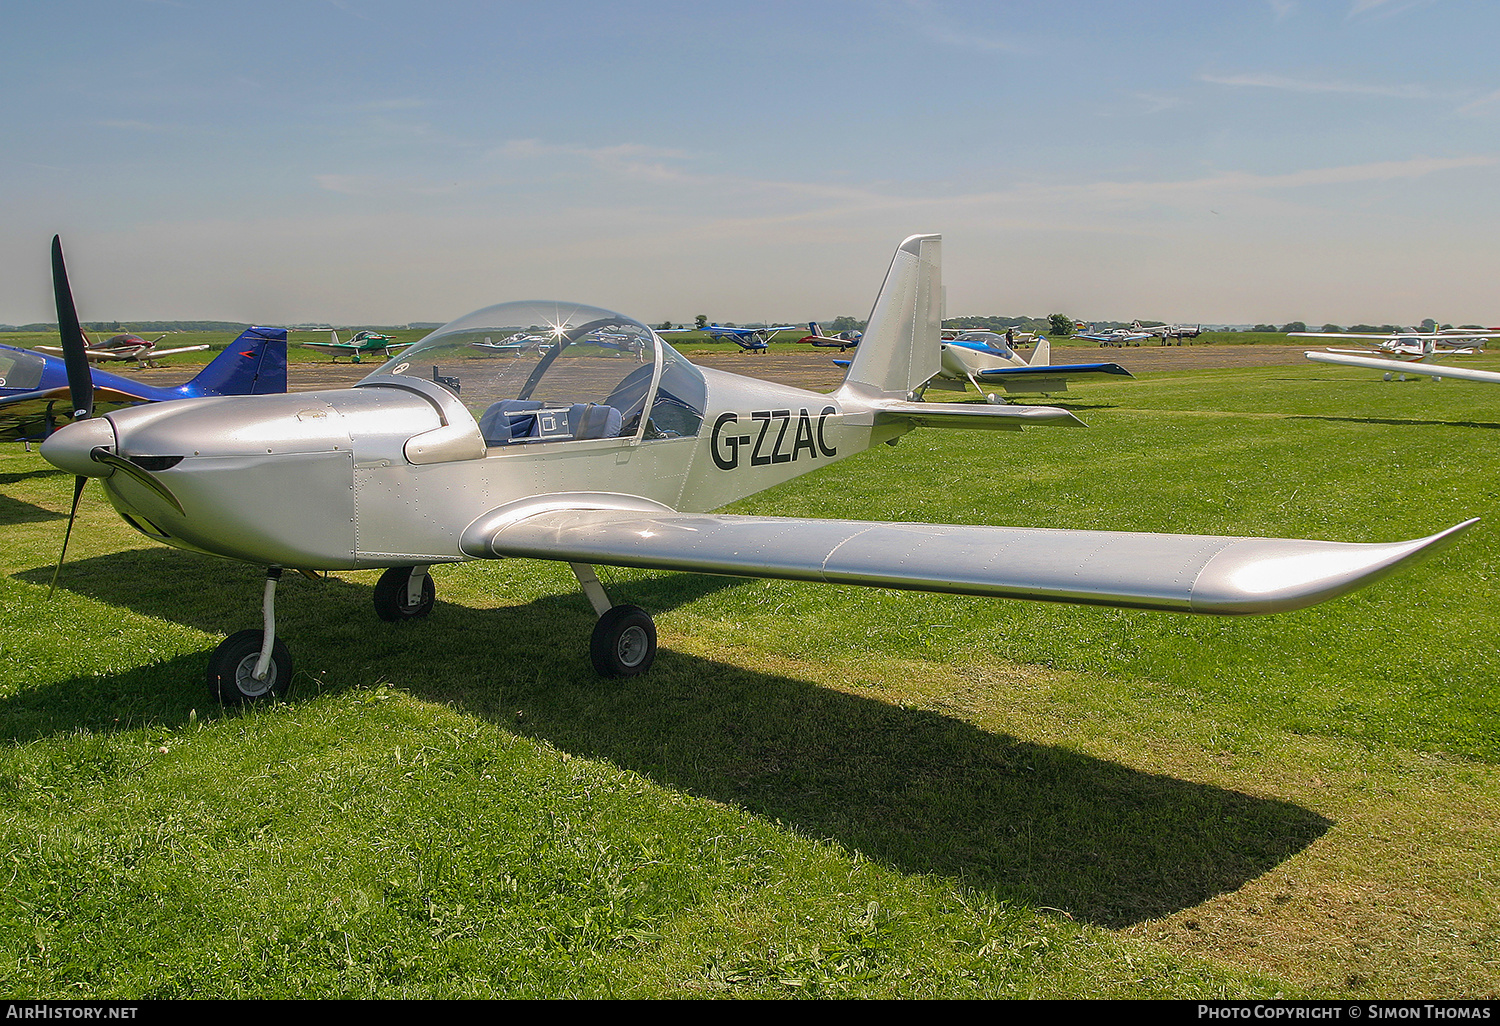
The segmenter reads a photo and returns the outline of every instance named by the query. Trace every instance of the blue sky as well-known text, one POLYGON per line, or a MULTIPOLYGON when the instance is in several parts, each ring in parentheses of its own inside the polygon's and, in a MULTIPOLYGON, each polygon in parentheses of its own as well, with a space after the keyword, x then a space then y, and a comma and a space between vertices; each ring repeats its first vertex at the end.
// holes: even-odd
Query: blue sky
POLYGON ((374 0, 233 3, 204 0, 1 0, 0 323, 52 320, 46 244, 61 232, 84 319, 217 318, 271 323, 443 321, 496 301, 555 297, 611 307, 646 320, 798 320, 867 313, 892 250, 906 234, 943 232, 949 314, 1067 312, 1080 318, 1227 321, 1500 322, 1496 292, 1500 189, 1500 5, 1456 0, 1150 0, 1139 2, 868 0, 734 3, 622 2, 426 3, 374 0))

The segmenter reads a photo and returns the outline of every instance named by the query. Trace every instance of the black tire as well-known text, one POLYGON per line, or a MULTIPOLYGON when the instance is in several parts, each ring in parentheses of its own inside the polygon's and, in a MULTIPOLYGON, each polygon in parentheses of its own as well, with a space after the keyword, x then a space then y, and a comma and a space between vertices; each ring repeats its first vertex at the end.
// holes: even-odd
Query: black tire
POLYGON ((600 617, 591 636, 590 657, 596 671, 600 676, 614 678, 635 676, 645 672, 653 663, 657 646, 657 636, 653 620, 645 610, 635 606, 624 605, 612 607, 600 617))
POLYGON ((274 641, 266 681, 256 681, 253 675, 263 642, 264 631, 257 629, 247 629, 232 635, 216 648, 210 657, 207 679, 211 695, 224 705, 235 705, 280 697, 288 691, 292 677, 292 662, 288 648, 279 637, 274 641))
POLYGON ((435 599, 435 588, 430 574, 424 576, 421 599, 416 605, 407 605, 407 586, 413 567, 392 567, 382 574, 374 590, 373 599, 375 610, 380 619, 389 622, 396 622, 424 617, 431 612, 435 599))

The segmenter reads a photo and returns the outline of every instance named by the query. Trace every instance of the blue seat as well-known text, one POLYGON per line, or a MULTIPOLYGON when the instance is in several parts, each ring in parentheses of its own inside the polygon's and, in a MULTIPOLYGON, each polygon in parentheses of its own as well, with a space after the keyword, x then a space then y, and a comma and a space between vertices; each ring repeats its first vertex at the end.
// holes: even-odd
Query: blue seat
POLYGON ((622 427, 622 417, 619 410, 602 404, 586 403, 573 404, 565 410, 557 407, 546 408, 542 402, 530 400, 501 400, 488 407, 478 421, 480 430, 487 446, 498 446, 520 441, 611 438, 619 435, 622 427))
POLYGON ((479 420, 479 428, 487 446, 505 445, 516 439, 530 437, 535 431, 535 411, 542 407, 542 403, 538 401, 508 399, 499 401, 489 406, 479 420))

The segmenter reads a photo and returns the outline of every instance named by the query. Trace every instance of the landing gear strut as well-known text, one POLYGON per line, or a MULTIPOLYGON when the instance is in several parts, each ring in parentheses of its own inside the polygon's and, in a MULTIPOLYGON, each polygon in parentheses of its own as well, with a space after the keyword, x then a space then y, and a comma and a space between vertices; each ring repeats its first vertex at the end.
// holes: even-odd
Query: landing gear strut
POLYGON ((275 636, 274 595, 282 570, 274 566, 267 569, 263 606, 263 630, 248 629, 232 635, 217 647, 210 657, 207 676, 210 693, 224 705, 234 705, 282 695, 289 689, 292 677, 292 661, 286 645, 275 636))
POLYGON ((653 663, 657 647, 656 630, 651 616, 640 607, 629 605, 613 606, 592 568, 589 564, 571 563, 571 568, 599 617, 590 639, 590 659, 599 676, 615 678, 635 676, 645 672, 653 663))

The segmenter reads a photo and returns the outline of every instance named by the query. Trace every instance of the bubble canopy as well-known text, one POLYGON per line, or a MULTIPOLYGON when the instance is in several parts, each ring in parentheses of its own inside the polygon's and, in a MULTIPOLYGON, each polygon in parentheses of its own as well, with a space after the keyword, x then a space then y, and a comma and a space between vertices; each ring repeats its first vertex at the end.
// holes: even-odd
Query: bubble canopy
POLYGON ((493 305, 460 318, 434 332, 364 379, 372 384, 393 377, 416 377, 436 382, 454 393, 474 415, 489 446, 551 441, 638 437, 656 439, 698 434, 707 392, 701 373, 639 321, 601 308, 569 303, 529 301, 493 305))

